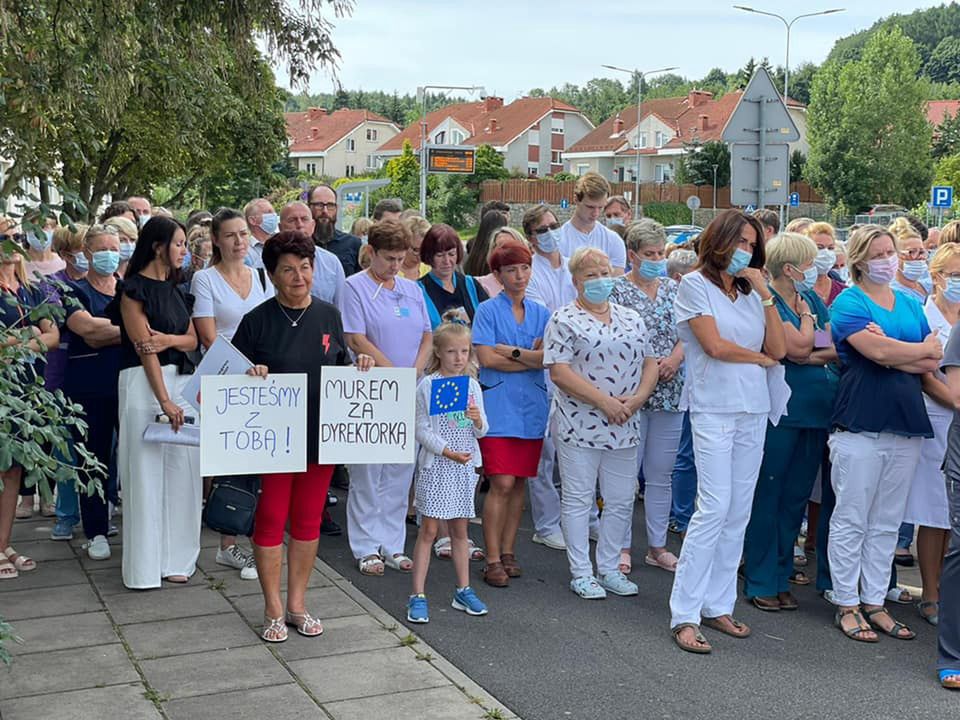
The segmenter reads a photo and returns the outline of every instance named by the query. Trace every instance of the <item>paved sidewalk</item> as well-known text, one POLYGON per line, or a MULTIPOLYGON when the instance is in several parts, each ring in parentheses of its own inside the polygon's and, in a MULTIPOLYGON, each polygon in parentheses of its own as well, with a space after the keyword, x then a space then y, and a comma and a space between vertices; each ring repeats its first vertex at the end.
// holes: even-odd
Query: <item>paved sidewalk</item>
POLYGON ((512 713, 392 618, 329 566, 318 559, 309 587, 306 606, 325 623, 321 638, 305 639, 292 630, 288 642, 269 646, 256 635, 263 616, 258 582, 239 580, 239 573, 214 564, 218 536, 204 530, 198 571, 186 586, 165 584, 161 590, 135 592, 124 589, 120 575, 120 545, 113 543, 113 558, 104 562, 89 561, 79 538, 69 543, 49 541, 50 519, 15 522, 13 545, 39 562, 38 570, 0 583, 0 611, 25 643, 11 647, 15 661, 9 670, 0 666, 0 719, 31 720, 60 717, 82 720, 112 717, 133 720, 166 718, 170 720, 328 718, 334 720, 516 718, 512 713))

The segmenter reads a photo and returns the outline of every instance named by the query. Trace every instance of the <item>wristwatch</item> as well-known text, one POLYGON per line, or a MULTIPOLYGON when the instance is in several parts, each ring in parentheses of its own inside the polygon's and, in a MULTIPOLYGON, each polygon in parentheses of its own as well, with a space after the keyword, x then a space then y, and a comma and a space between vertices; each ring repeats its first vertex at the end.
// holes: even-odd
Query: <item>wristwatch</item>
POLYGON ((512 359, 516 361, 519 361, 521 357, 521 350, 516 347, 512 350, 511 355, 512 359))

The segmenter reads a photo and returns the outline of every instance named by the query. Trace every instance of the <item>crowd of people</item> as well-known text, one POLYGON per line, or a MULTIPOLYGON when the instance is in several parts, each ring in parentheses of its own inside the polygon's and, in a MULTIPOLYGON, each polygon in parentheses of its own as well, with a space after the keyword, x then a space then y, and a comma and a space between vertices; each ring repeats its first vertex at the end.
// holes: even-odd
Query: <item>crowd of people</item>
MULTIPOLYGON (((250 374, 305 373, 309 397, 307 471, 263 476, 250 553, 235 536, 222 535, 216 560, 261 584, 264 600, 263 640, 283 643, 289 628, 316 637, 324 628, 305 605, 305 592, 320 534, 342 532, 326 511, 332 482, 347 491, 346 530, 358 572, 375 577, 389 570, 412 574, 407 620, 429 622, 426 580, 431 554, 453 560, 457 580, 451 606, 472 616, 490 612, 471 584, 470 560, 484 561, 477 579, 502 589, 524 575, 516 539, 528 496, 536 543, 567 553, 571 592, 586 600, 635 595, 633 548, 642 547, 643 564, 673 574, 670 631, 679 648, 702 655, 713 650, 703 628, 743 639, 752 631, 735 613, 740 578, 746 600, 766 613, 798 609, 791 587, 811 583, 836 608, 835 625, 859 643, 916 636, 885 604, 916 602, 920 619, 939 626, 941 683, 960 688, 960 358, 960 335, 950 331, 960 317, 960 222, 931 230, 914 218, 852 228, 844 243, 829 223, 796 218, 781 231, 776 212, 721 210, 695 240, 673 245, 658 222, 641 216, 596 173, 578 179, 569 220, 547 205, 532 206, 518 219, 504 203, 485 204, 476 236, 465 244, 456 230, 385 200, 347 232, 339 230, 337 193, 325 184, 278 208, 258 197, 242 208, 193 213, 184 225, 140 196, 110 203, 94 226, 57 227, 54 220, 23 233, 7 218, 0 231, 24 248, 0 257, 3 323, 12 327, 31 323, 29 309, 41 303, 63 303, 64 322, 35 321, 31 348, 46 353, 45 382, 83 407, 89 428, 74 435, 111 471, 101 497, 58 484, 55 505, 39 503, 39 512, 57 518, 50 538, 67 541, 81 522, 90 559, 110 558, 115 508, 123 507, 123 584, 134 590, 187 581, 197 568, 203 502, 211 480, 201 478, 196 446, 142 442, 144 426, 162 417, 177 431, 197 421, 181 393, 205 351, 222 335, 252 362, 250 374), (346 469, 317 464, 320 378, 327 365, 416 368, 416 463, 353 465, 346 469), (431 384, 468 375, 467 409, 431 414, 431 384), (920 599, 897 586, 896 561, 915 537, 923 585, 920 599), (467 536, 482 491, 483 549, 467 536), (635 537, 633 520, 636 498, 643 499, 645 534, 635 537), (420 525, 412 558, 406 554, 406 522, 420 525), (285 529, 288 533, 286 600, 280 587, 285 529), (679 557, 667 547, 671 530, 683 539, 679 557), (816 557, 816 579, 803 570, 816 557)), ((20 488, 21 467, 4 468, 0 506, 0 579, 13 579, 37 565, 9 545, 14 518, 29 518, 37 508, 36 488, 20 488)))

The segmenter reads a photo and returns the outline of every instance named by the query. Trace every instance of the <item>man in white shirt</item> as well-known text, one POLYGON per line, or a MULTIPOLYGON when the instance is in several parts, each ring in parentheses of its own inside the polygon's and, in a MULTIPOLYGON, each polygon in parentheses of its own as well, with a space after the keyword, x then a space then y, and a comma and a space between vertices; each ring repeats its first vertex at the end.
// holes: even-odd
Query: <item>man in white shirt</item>
POLYGON ((247 203, 243 211, 251 236, 248 252, 246 258, 246 264, 256 268, 263 268, 262 256, 263 246, 267 239, 277 232, 279 227, 279 218, 270 202, 263 198, 257 198, 247 203))
MULTIPOLYGON (((345 275, 342 265, 336 255, 320 247, 315 247, 314 276, 311 294, 327 302, 338 306, 345 282, 345 275)), ((307 205, 301 202, 292 202, 284 206, 280 213, 279 226, 280 231, 300 231, 312 239, 315 222, 307 205)))
POLYGON ((565 257, 571 257, 578 248, 586 246, 596 247, 602 250, 608 255, 614 275, 623 275, 626 265, 626 248, 620 236, 598 222, 607 204, 607 199, 610 193, 610 184, 598 173, 587 173, 576 180, 574 195, 576 204, 573 217, 560 228, 560 252, 565 257))

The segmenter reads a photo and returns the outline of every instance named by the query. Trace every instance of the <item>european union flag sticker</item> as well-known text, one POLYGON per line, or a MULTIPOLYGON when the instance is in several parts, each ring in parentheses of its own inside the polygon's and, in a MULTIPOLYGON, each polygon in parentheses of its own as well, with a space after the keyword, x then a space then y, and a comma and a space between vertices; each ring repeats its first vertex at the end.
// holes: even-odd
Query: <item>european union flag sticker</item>
POLYGON ((468 406, 469 390, 469 376, 458 376, 457 377, 437 378, 432 381, 429 411, 431 416, 466 410, 468 406))

